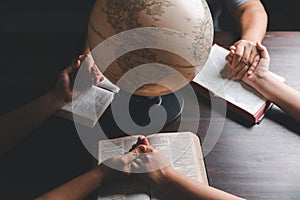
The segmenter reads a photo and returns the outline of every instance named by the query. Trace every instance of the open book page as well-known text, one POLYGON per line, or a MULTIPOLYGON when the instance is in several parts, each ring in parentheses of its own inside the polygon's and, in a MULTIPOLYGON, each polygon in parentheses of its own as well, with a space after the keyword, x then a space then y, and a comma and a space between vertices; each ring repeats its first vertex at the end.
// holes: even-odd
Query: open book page
POLYGON ((144 183, 140 181, 137 177, 133 178, 129 178, 129 177, 126 179, 124 179, 116 181, 112 181, 105 184, 98 190, 98 193, 97 200, 150 200, 150 189, 147 184, 144 183))
MULTIPOLYGON (((201 149, 200 142, 198 136, 190 132, 179 132, 175 133, 167 133, 162 135, 158 134, 148 137, 150 143, 157 149, 162 150, 161 153, 163 153, 166 157, 172 161, 171 164, 176 170, 189 177, 196 181, 201 182, 208 185, 208 181, 205 166, 201 149)), ((153 188, 151 188, 151 199, 169 199, 153 188)))
POLYGON ((202 183, 208 184, 206 175, 205 171, 199 171, 200 166, 203 167, 204 165, 201 148, 197 148, 198 145, 200 147, 198 136, 190 132, 175 132, 173 133, 160 133, 153 135, 147 137, 151 145, 157 149, 163 154, 164 154, 167 159, 171 161, 172 166, 178 171, 195 180, 199 182, 204 182, 202 183))
POLYGON ((107 89, 115 93, 118 93, 120 89, 119 87, 115 85, 105 77, 103 77, 105 78, 96 85, 105 89, 107 89))
POLYGON ((224 77, 223 78, 221 73, 224 68, 225 68, 227 64, 225 60, 225 56, 229 53, 228 52, 227 50, 215 44, 211 49, 210 54, 205 64, 201 70, 194 79, 193 81, 201 85, 209 90, 214 93, 216 93, 219 89, 224 87, 227 83, 228 79, 224 77))
POLYGON ((98 159, 100 163, 105 160, 112 157, 125 154, 127 152, 131 149, 132 145, 136 143, 139 136, 140 135, 133 135, 131 136, 127 136, 119 138, 104 140, 100 140, 99 143, 98 159))
MULTIPOLYGON (((172 161, 171 163, 174 168, 180 172, 193 179, 208 185, 208 182, 199 139, 196 135, 190 132, 178 132, 174 133, 161 133, 148 136, 150 144, 160 151, 167 159, 172 161)), ((109 186, 105 186, 100 190, 98 199, 151 199, 162 199, 168 199, 154 189, 149 187, 145 184, 136 180, 124 180, 116 183, 114 182, 109 186)), ((137 140, 138 136, 129 136, 110 140, 104 140, 99 142, 99 163, 104 160, 114 156, 126 153, 137 140)))
MULTIPOLYGON (((234 104, 253 115, 255 115, 258 110, 266 103, 267 99, 265 98, 253 88, 243 82, 240 82, 230 81, 226 86, 223 91, 221 90, 218 91, 218 95, 219 95, 224 98, 228 101, 234 104), (224 94, 222 95, 219 94, 224 94)), ((275 78, 282 82, 286 81, 285 80, 284 78, 274 73, 270 72, 271 75, 275 78)))
POLYGON ((61 109, 58 113, 58 115, 71 119, 73 119, 77 122, 91 127, 94 126, 94 125, 109 105, 113 99, 114 93, 96 86, 92 86, 89 90, 76 98, 61 108, 61 109))
POLYGON ((263 107, 267 100, 262 96, 254 89, 246 84, 242 82, 238 82, 232 81, 231 84, 226 87, 222 90, 218 91, 217 95, 225 99, 235 105, 248 112, 252 115, 255 115, 260 108, 263 107))
MULTIPOLYGON (((215 44, 214 44, 207 62, 199 74, 195 77, 194 82, 208 89, 213 92, 216 96, 220 97, 242 109, 253 115, 255 115, 260 108, 265 104, 267 100, 260 95, 256 90, 242 82, 237 82, 230 79, 230 69, 227 65, 225 58, 229 51, 226 49, 215 44)), ((285 79, 277 75, 273 75, 280 80, 284 80, 285 79)))

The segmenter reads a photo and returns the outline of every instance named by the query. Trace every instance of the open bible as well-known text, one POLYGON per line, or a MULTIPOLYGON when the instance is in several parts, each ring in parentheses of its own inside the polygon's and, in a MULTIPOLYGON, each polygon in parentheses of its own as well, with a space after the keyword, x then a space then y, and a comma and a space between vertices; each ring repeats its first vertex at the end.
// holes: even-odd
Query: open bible
MULTIPOLYGON (((90 127, 94 127, 94 126, 103 113, 111 103, 114 97, 115 93, 118 93, 120 89, 106 78, 104 76, 104 80, 101 81, 96 85, 91 86, 88 91, 86 91, 82 94, 61 108, 57 113, 57 115, 73 121, 80 124, 90 127)), ((93 62, 91 55, 90 55, 81 63, 81 68, 84 68, 92 62, 93 62)))
MULTIPOLYGON (((225 58, 230 51, 216 44, 214 44, 212 48, 208 59, 206 63, 202 69, 197 75, 192 82, 196 85, 195 89, 206 97, 210 98, 210 93, 215 97, 219 98, 226 101, 228 110, 231 111, 240 117, 246 120, 252 124, 260 123, 266 112, 273 104, 266 99, 261 95, 253 88, 241 81, 235 81, 231 80, 230 73, 230 69, 227 65, 225 58)), ((282 77, 273 73, 271 73, 275 78, 283 82, 286 80, 282 77)))
MULTIPOLYGON (((147 136, 148 139, 151 145, 161 152, 174 168, 183 174, 199 182, 208 185, 208 181, 204 161, 199 139, 197 135, 191 132, 173 132, 171 133, 160 133, 147 136)), ((106 199, 123 200, 135 199, 139 200, 160 199, 167 199, 164 195, 140 180, 135 176, 134 176, 127 179, 119 181, 113 181, 100 188, 98 196, 98 200, 106 199)), ((132 146, 137 141, 138 135, 133 135, 109 140, 103 140, 99 141, 99 163, 109 158, 126 153, 132 146)))

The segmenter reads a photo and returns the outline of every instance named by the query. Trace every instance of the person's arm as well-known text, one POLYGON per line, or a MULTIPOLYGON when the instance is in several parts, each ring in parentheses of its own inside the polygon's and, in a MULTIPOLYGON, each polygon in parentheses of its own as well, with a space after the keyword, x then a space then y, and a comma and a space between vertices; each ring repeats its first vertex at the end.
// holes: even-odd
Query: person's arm
POLYGON ((80 200, 85 198, 95 191, 100 187, 107 181, 111 181, 122 177, 122 175, 128 176, 130 169, 130 164, 136 157, 136 152, 129 152, 129 153, 111 158, 105 161, 95 168, 88 172, 50 191, 37 198, 37 200, 80 200))
POLYGON ((249 71, 242 80, 254 88, 266 98, 272 102, 273 102, 292 117, 300 123, 300 92, 292 88, 286 84, 274 78, 269 72, 269 66, 270 60, 269 55, 266 48, 259 43, 258 42, 257 47, 261 54, 261 58, 256 68, 253 67, 249 69, 249 71))
POLYGON ((93 192, 99 187, 100 187, 105 180, 106 176, 101 169, 101 168, 98 167, 74 179, 55 189, 37 198, 37 200, 71 200, 69 199, 75 200, 79 199, 77 200, 83 199, 88 196, 93 192))
POLYGON ((10 148, 15 145, 26 136, 34 129, 42 123, 49 117, 69 101, 72 99, 71 82, 70 76, 73 72, 79 68, 79 60, 77 63, 69 67, 60 73, 56 86, 54 88, 35 100, 20 108, 6 114, 0 116, 0 154, 4 152, 10 148))
MULTIPOLYGON (((59 76, 55 87, 47 92, 43 95, 22 107, 6 114, 0 116, 0 155, 15 145, 25 137, 33 130, 41 124, 63 106, 71 100, 73 96, 78 96, 81 91, 77 90, 73 92, 73 85, 74 79, 82 61, 87 57, 85 56, 80 56, 75 63, 67 68, 61 72, 59 76)), ((88 69, 90 73, 95 84, 97 84, 103 77, 96 65, 91 65, 88 69)), ((90 87, 93 82, 89 82, 86 87, 90 87)))
POLYGON ((168 172, 163 175, 160 179, 151 180, 153 186, 160 191, 165 194, 172 199, 193 199, 197 200, 201 199, 210 200, 241 200, 242 198, 233 195, 218 189, 203 184, 193 180, 190 178, 174 170, 168 170, 168 172))
POLYGON ((1 116, 0 117, 0 125, 1 129, 0 134, 0 154, 7 150, 11 147, 15 145, 27 135, 32 130, 43 122, 57 110, 64 105, 65 102, 58 98, 57 97, 54 92, 50 91, 52 92, 48 92, 37 99, 21 108, 1 116))
POLYGON ((272 102, 273 102, 284 111, 292 117, 299 122, 300 122, 300 92, 292 88, 286 84, 276 79, 268 72, 263 76, 257 79, 256 80, 252 85, 255 89, 265 97, 272 102))
POLYGON ((267 29, 268 17, 263 5, 262 4, 259 0, 251 0, 239 6, 235 9, 234 8, 233 14, 237 21, 238 21, 240 29, 241 39, 253 42, 255 46, 255 44, 262 41, 265 35, 267 29))
POLYGON ((242 198, 233 195, 223 191, 206 185, 196 181, 184 175, 177 171, 165 160, 163 156, 152 147, 147 139, 148 138, 139 138, 137 144, 138 146, 136 147, 142 154, 136 159, 131 164, 132 168, 132 172, 138 173, 141 178, 171 199, 179 199, 177 200, 186 199, 193 199, 197 200, 201 199, 212 200, 241 200, 242 198))
POLYGON ((262 4, 259 0, 251 0, 235 8, 232 12, 234 17, 239 25, 240 29, 240 40, 236 41, 229 49, 234 49, 236 53, 235 53, 231 67, 232 69, 232 75, 235 80, 240 80, 244 75, 247 71, 249 67, 253 65, 255 59, 259 58, 259 54, 256 47, 256 42, 261 42, 263 39, 266 33, 268 21, 268 17, 266 12, 262 4))

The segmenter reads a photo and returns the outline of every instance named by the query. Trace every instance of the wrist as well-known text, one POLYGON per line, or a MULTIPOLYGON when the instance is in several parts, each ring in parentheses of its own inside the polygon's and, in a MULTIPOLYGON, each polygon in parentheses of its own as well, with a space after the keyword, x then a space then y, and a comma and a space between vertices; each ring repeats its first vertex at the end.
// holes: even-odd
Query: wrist
POLYGON ((95 170, 95 172, 99 178, 100 181, 101 179, 101 182, 107 181, 108 179, 112 179, 114 175, 112 172, 112 169, 111 169, 107 166, 105 164, 101 163, 101 164, 97 166, 94 170, 95 170))
POLYGON ((149 181, 155 186, 159 186, 157 187, 168 185, 171 181, 172 183, 173 177, 176 177, 178 172, 177 172, 171 167, 169 166, 165 168, 160 170, 160 175, 158 176, 148 176, 149 181))
POLYGON ((242 34, 241 39, 242 40, 250 41, 254 43, 256 45, 257 42, 262 42, 263 39, 265 35, 265 33, 263 34, 260 33, 254 34, 254 30, 253 32, 249 32, 242 34))
POLYGON ((66 98, 61 96, 62 95, 57 94, 57 92, 53 89, 49 91, 48 90, 47 95, 48 95, 50 99, 52 99, 53 104, 58 108, 56 109, 59 109, 65 105, 70 101, 66 99, 68 98, 66 98))
POLYGON ((96 179, 98 180, 98 184, 100 185, 108 179, 110 178, 108 173, 106 172, 105 168, 106 167, 102 165, 104 164, 101 164, 99 165, 92 170, 96 179))
POLYGON ((265 71, 265 72, 257 74, 253 74, 251 78, 248 78, 251 80, 247 83, 251 86, 256 89, 259 89, 262 85, 266 84, 266 82, 273 76, 268 72, 270 71, 265 71))

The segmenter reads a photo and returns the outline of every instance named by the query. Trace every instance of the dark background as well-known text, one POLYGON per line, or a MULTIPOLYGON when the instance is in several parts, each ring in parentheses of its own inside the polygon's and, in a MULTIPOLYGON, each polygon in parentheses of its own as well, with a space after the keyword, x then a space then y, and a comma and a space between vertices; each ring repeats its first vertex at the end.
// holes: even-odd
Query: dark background
MULTIPOLYGON (((11 0, 0 3, 0 87, 1 94, 0 115, 25 104, 37 97, 53 86, 59 72, 67 66, 82 48, 85 41, 88 16, 94 0, 53 0, 49 1, 33 0, 11 0)), ((94 161, 82 145, 72 122, 53 116, 25 140, 12 150, 0 157, 0 199, 31 199, 90 169, 94 161)), ((268 31, 300 30, 299 15, 297 1, 287 0, 283 1, 262 0, 269 15, 269 22, 268 31)), ((224 22, 230 26, 232 22, 224 22)))
MULTIPOLYGON (((269 0, 261 0, 267 12, 269 19, 268 26, 268 30, 271 31, 299 31, 300 29, 300 13, 298 4, 300 4, 295 0, 287 0, 283 1, 269 0)), ((228 14, 225 9, 225 11, 220 19, 220 25, 223 29, 228 30, 233 30, 234 28, 234 24, 228 14)))
MULTIPOLYGON (((0 7, 0 31, 3 32, 78 32, 86 32, 86 22, 88 18, 89 11, 94 1, 95 0, 67 0, 61 1, 55 0, 49 1, 27 0, 28 1, 16 0, 12 0, 8 1, 2 1, 0 7)), ((269 23, 268 30, 300 30, 300 14, 297 0, 274 1, 270 0, 261 0, 265 7, 269 16, 269 23)))

